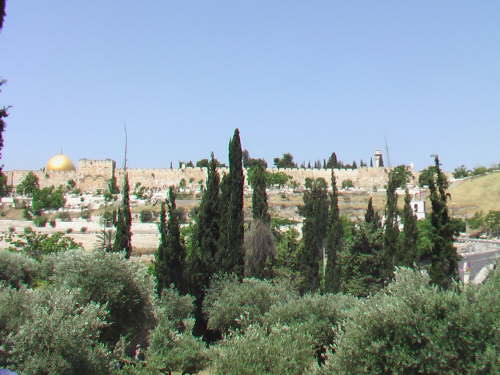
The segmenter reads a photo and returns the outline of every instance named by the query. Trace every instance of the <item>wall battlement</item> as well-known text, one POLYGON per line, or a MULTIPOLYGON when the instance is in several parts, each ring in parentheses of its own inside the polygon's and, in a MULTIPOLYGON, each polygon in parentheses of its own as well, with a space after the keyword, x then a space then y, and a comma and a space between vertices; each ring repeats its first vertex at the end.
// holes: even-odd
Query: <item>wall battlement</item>
MULTIPOLYGON (((57 172, 40 170, 36 171, 23 171, 17 170, 5 172, 8 179, 8 184, 15 188, 29 172, 33 172, 39 179, 40 187, 66 185, 69 180, 74 180, 78 188, 83 192, 93 192, 106 189, 109 181, 114 173, 119 186, 123 176, 123 169, 116 167, 116 162, 110 159, 102 160, 96 160, 80 159, 77 170, 73 171, 57 172)), ((205 168, 187 167, 182 169, 158 168, 147 169, 135 168, 127 170, 131 190, 138 183, 148 188, 157 189, 165 189, 172 185, 180 186, 182 179, 187 187, 193 189, 201 183, 205 183, 207 174, 205 168)), ((355 187, 370 190, 382 188, 387 184, 389 168, 363 167, 356 169, 334 169, 338 187, 342 186, 343 181, 350 179, 355 187)), ((274 173, 281 172, 287 174, 299 187, 303 187, 307 178, 323 178, 329 184, 331 177, 331 169, 285 169, 268 168, 269 172, 274 173)), ((228 168, 219 168, 218 171, 221 176, 228 173, 228 168)), ((245 184, 248 185, 247 173, 245 169, 245 184)))

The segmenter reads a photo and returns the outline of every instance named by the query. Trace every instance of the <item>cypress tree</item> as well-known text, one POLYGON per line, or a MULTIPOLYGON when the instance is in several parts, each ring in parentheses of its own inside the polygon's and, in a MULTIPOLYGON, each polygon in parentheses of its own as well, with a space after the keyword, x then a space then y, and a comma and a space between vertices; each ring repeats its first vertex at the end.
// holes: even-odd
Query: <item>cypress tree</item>
POLYGON ((299 208, 299 213, 304 217, 303 228, 303 247, 301 255, 301 263, 304 279, 303 292, 316 291, 320 285, 320 261, 322 258, 324 247, 324 243, 328 222, 328 199, 326 182, 321 178, 306 182, 306 190, 303 197, 304 205, 299 208))
POLYGON ((195 221, 194 236, 195 241, 188 257, 186 267, 189 278, 189 293, 195 297, 195 309, 194 314, 196 321, 193 330, 197 336, 204 336, 209 341, 213 341, 207 329, 207 321, 202 311, 202 307, 205 294, 205 288, 210 284, 210 280, 212 276, 217 270, 215 259, 219 243, 220 229, 220 211, 219 201, 220 179, 217 170, 217 161, 212 153, 207 168, 207 176, 205 189, 203 191, 201 202, 195 221))
POLYGON ((385 271, 388 278, 392 278, 394 266, 398 264, 400 255, 398 251, 399 245, 398 237, 399 238, 398 214, 397 205, 397 197, 396 190, 398 186, 397 180, 391 170, 389 174, 389 179, 386 194, 385 222, 384 227, 385 228, 384 235, 384 249, 386 265, 385 271))
POLYGON ((4 20, 6 14, 5 10, 6 6, 6 0, 0 0, 0 30, 3 28, 4 20))
POLYGON ((342 245, 343 235, 343 229, 338 204, 338 192, 335 175, 332 168, 331 179, 332 191, 330 195, 330 204, 328 216, 328 223, 326 248, 327 260, 325 273, 324 288, 325 291, 331 293, 335 293, 339 291, 340 283, 340 266, 338 258, 342 245))
POLYGON ((401 247, 401 264, 405 266, 412 266, 419 263, 419 260, 417 254, 417 240, 418 236, 417 223, 417 219, 411 206, 411 199, 407 188, 405 192, 404 206, 402 218, 404 227, 403 230, 403 235, 401 247))
POLYGON ((180 233, 180 227, 178 217, 176 211, 175 192, 171 185, 166 202, 166 214, 165 211, 165 204, 162 204, 162 208, 159 227, 160 235, 160 243, 155 258, 155 273, 158 283, 158 289, 159 293, 171 285, 175 286, 181 293, 185 293, 187 290, 184 278, 184 271, 186 251, 180 233), (168 221, 165 220, 168 215, 168 221))
POLYGON ((112 251, 116 252, 125 251, 126 258, 130 257, 132 251, 131 236, 132 238, 131 228, 132 220, 130 207, 128 175, 125 164, 124 171, 124 176, 122 190, 122 198, 120 206, 118 209, 117 216, 115 238, 113 244, 112 251))
POLYGON ((452 281, 458 279, 458 263, 459 257, 453 244, 454 238, 454 232, 450 219, 447 206, 447 200, 449 196, 447 192, 448 183, 445 175, 441 170, 438 156, 435 156, 435 177, 431 178, 429 182, 430 197, 432 210, 431 213, 431 223, 433 227, 431 265, 429 271, 430 278, 432 283, 446 289, 451 286, 452 281))
POLYGON ((157 250, 155 254, 154 267, 154 274, 157 282, 156 289, 159 296, 164 289, 169 287, 168 278, 169 273, 166 255, 167 247, 167 234, 166 213, 165 204, 162 200, 160 211, 160 221, 158 225, 158 229, 160 234, 160 242, 157 250))
POLYGON ((373 205, 373 201, 372 197, 370 197, 368 202, 367 209, 365 215, 365 222, 367 223, 371 223, 373 226, 375 228, 380 226, 380 218, 377 212, 375 212, 373 205))
POLYGON ((345 253, 342 265, 342 273, 341 290, 342 292, 364 297, 374 293, 381 289, 384 285, 384 280, 386 276, 384 270, 383 233, 382 229, 374 226, 370 223, 361 223, 360 225, 353 227, 352 239, 349 243, 345 253))
POLYGON ((252 182, 252 187, 253 191, 252 196, 252 212, 254 220, 259 220, 265 223, 270 223, 270 216, 268 212, 268 207, 266 187, 266 172, 264 168, 260 165, 256 165, 254 168, 254 178, 252 182))
POLYGON ((216 256, 216 261, 220 267, 219 271, 227 273, 234 273, 242 278, 244 271, 244 251, 243 247, 244 233, 243 202, 243 192, 244 178, 242 164, 242 154, 241 143, 238 129, 235 129, 234 134, 229 144, 229 174, 223 178, 221 186, 221 206, 228 205, 221 210, 221 238, 219 250, 216 256))

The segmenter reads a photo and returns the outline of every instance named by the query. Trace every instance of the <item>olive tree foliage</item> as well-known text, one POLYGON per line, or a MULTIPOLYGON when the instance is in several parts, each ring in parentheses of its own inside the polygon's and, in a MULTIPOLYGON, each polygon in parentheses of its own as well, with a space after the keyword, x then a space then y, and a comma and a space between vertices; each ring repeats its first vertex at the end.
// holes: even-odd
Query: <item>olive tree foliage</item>
POLYGON ((38 274, 38 263, 33 259, 25 255, 5 250, 0 250, 0 281, 6 282, 6 285, 16 288, 18 288, 22 285, 32 285, 38 274))
POLYGON ((284 282, 276 282, 247 278, 240 283, 235 275, 227 275, 222 277, 214 278, 203 302, 203 310, 208 318, 208 328, 226 334, 231 330, 243 330, 253 323, 261 320, 263 315, 268 311, 272 305, 284 302, 297 296, 297 292, 284 282))
POLYGON ((0 290, 0 313, 2 322, 7 322, 2 328, 3 352, 0 356, 0 367, 7 367, 25 374, 111 374, 110 363, 110 353, 104 345, 99 342, 100 331, 106 324, 106 313, 105 308, 94 303, 83 305, 79 303, 76 289, 54 288, 43 288, 31 291, 24 290, 14 291, 7 288, 0 290))
POLYGON ((289 327, 282 325, 275 325, 269 329, 258 324, 250 325, 244 335, 234 332, 229 335, 219 344, 213 347, 211 351, 211 368, 215 374, 234 375, 253 375, 257 374, 278 375, 301 375, 307 373, 307 369, 315 365, 311 337, 299 327, 289 327))
POLYGON ((323 363, 323 355, 333 342, 335 338, 336 332, 334 328, 344 320, 348 310, 356 304, 358 299, 352 296, 339 294, 306 294, 298 298, 289 300, 286 302, 273 305, 268 312, 264 315, 263 324, 268 327, 279 325, 296 328, 301 330, 310 337, 310 341, 315 354, 316 358, 319 363, 323 363))
POLYGON ((347 318, 342 325, 333 347, 333 351, 323 367, 315 373, 319 375, 336 374, 487 374, 498 373, 500 364, 498 354, 500 339, 498 324, 500 317, 500 300, 498 296, 499 279, 497 271, 485 285, 478 287, 467 287, 461 290, 443 290, 429 284, 430 278, 426 273, 405 268, 396 270, 395 280, 375 296, 364 300, 347 312, 347 318))
POLYGON ((207 365, 208 359, 205 345, 200 338, 193 336, 192 331, 194 324, 193 314, 194 304, 194 298, 188 295, 184 296, 180 296, 174 288, 164 289, 156 307, 156 314, 158 322, 157 326, 153 329, 150 335, 150 345, 146 354, 147 365, 151 371, 177 371, 183 374, 187 373, 191 374, 196 373, 203 369, 207 365))
POLYGON ((80 304, 94 302, 105 306, 109 313, 107 326, 102 328, 101 341, 113 345, 117 342, 121 336, 127 336, 132 343, 143 342, 147 332, 154 322, 152 302, 152 281, 145 266, 139 263, 130 261, 125 258, 124 254, 99 252, 71 251, 56 256, 48 256, 42 263, 42 268, 45 262, 51 269, 47 272, 52 272, 50 279, 57 285, 67 288, 74 288, 78 290, 76 297, 80 304))

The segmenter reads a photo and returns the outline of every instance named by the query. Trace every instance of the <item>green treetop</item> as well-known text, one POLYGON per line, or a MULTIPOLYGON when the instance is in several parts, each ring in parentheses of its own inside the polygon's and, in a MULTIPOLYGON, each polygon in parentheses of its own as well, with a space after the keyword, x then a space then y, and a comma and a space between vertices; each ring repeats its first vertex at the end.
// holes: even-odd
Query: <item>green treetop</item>
POLYGON ((314 291, 318 289, 320 285, 320 261, 322 258, 328 222, 328 204, 327 185, 325 179, 319 178, 315 180, 308 180, 306 184, 306 190, 303 197, 304 205, 299 208, 299 213, 304 217, 303 228, 303 251, 301 255, 301 263, 305 282, 304 287, 304 291, 314 291))
POLYGON ((330 204, 328 216, 328 223, 326 248, 327 260, 325 273, 324 288, 326 292, 334 293, 338 292, 340 285, 340 268, 338 258, 342 246, 343 232, 343 228, 340 216, 338 201, 338 192, 335 175, 332 169, 331 180, 332 191, 330 195, 330 204))
POLYGON ((268 212, 268 206, 266 188, 266 171, 261 165, 257 165, 251 168, 254 170, 253 177, 252 186, 253 190, 252 199, 252 212, 254 220, 259 220, 268 223, 270 222, 270 216, 268 212))
POLYGON ((112 251, 117 252, 125 251, 126 258, 130 257, 132 250, 131 238, 132 236, 131 230, 132 220, 130 207, 129 188, 128 174, 125 168, 122 191, 122 200, 117 215, 115 238, 113 244, 112 251))

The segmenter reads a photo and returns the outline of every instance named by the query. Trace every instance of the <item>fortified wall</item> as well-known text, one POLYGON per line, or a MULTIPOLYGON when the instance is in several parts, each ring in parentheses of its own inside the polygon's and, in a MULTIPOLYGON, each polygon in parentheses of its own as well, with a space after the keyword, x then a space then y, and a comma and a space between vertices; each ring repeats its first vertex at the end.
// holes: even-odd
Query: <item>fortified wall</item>
MULTIPOLYGON (((35 171, 21 170, 6 171, 9 185, 16 187, 30 171, 38 177, 40 187, 67 185, 69 180, 73 180, 78 188, 83 192, 93 193, 99 190, 103 191, 107 188, 109 180, 114 175, 119 186, 123 176, 123 169, 117 169, 115 161, 109 159, 103 160, 93 160, 81 159, 76 169, 68 171, 54 171, 46 169, 35 171)), ((206 179, 206 168, 191 168, 187 167, 179 169, 127 169, 131 190, 138 183, 145 187, 157 190, 163 190, 172 185, 179 186, 182 180, 186 187, 192 190, 196 189, 200 184, 204 184, 206 179)), ((383 188, 387 183, 389 169, 381 167, 365 167, 354 169, 334 169, 338 187, 342 186, 343 181, 350 179, 353 183, 354 187, 372 191, 379 188, 383 188)), ((295 181, 299 188, 303 188, 307 178, 324 178, 329 184, 331 177, 331 169, 279 169, 271 168, 268 172, 282 172, 290 176, 295 181)), ((219 168, 219 175, 228 174, 228 168, 219 168)), ((245 184, 248 185, 248 180, 245 169, 245 184)))

